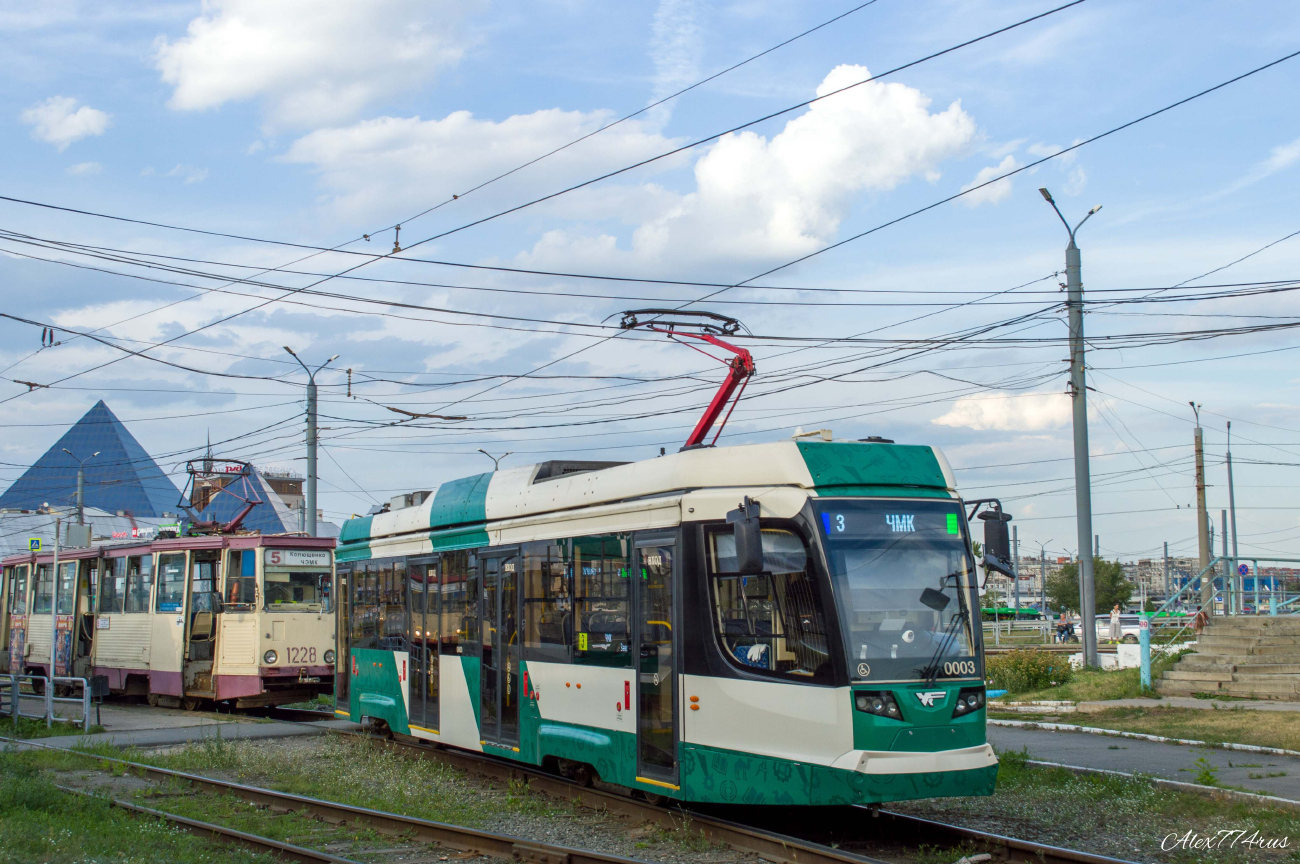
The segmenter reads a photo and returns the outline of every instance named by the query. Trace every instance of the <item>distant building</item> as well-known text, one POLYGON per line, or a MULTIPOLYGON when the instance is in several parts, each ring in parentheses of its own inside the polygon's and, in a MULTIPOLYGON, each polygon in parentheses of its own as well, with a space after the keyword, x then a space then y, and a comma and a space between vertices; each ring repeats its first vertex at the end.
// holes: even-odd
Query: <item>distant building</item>
POLYGON ((75 506, 78 465, 84 459, 84 505, 109 513, 121 512, 139 518, 163 518, 165 513, 180 513, 181 493, 101 399, 0 496, 0 510, 35 511, 46 507, 63 508, 75 506))
MULTIPOLYGON (((66 529, 70 521, 76 520, 65 511, 58 513, 47 511, 0 510, 0 557, 27 552, 31 539, 40 539, 43 552, 53 549, 56 518, 62 517, 65 530, 63 537, 65 544, 68 537, 66 529)), ((150 539, 156 536, 159 526, 177 525, 177 518, 137 518, 111 513, 88 506, 84 512, 85 521, 91 528, 92 543, 103 540, 150 539)))

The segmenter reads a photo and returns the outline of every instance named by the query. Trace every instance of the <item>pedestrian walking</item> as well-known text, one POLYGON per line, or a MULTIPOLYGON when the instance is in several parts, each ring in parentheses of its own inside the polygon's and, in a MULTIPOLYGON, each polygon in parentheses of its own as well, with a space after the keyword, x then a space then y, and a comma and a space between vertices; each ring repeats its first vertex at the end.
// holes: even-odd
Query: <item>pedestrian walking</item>
POLYGON ((1122 631, 1120 615, 1120 605, 1116 603, 1110 613, 1110 637, 1111 641, 1117 643, 1122 640, 1122 631))
POLYGON ((1205 609, 1198 604, 1196 613, 1193 620, 1193 627, 1196 634, 1199 638, 1208 622, 1208 616, 1205 609))

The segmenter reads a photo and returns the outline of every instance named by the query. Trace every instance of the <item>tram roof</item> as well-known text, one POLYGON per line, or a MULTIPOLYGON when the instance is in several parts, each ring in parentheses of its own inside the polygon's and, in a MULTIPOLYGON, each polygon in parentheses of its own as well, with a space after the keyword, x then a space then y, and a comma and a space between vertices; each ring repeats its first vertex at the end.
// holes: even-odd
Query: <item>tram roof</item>
POLYGON ((602 467, 561 472, 552 461, 480 474, 442 483, 418 506, 347 520, 338 539, 340 552, 375 538, 476 526, 495 521, 708 488, 793 486, 821 495, 952 497, 956 494, 955 478, 944 456, 936 447, 865 441, 833 441, 798 439, 767 443, 687 450, 643 461, 622 464, 586 463, 602 467))
MULTIPOLYGON (((79 560, 102 557, 120 557, 151 552, 172 552, 199 549, 295 548, 304 549, 333 549, 336 544, 335 538, 309 537, 293 534, 274 535, 260 534, 232 534, 228 535, 200 535, 172 538, 150 539, 131 538, 99 541, 88 547, 65 548, 60 550, 60 561, 79 560)), ((36 553, 26 552, 5 557, 0 562, 0 566, 18 565, 27 563, 48 564, 53 562, 53 548, 36 553)))

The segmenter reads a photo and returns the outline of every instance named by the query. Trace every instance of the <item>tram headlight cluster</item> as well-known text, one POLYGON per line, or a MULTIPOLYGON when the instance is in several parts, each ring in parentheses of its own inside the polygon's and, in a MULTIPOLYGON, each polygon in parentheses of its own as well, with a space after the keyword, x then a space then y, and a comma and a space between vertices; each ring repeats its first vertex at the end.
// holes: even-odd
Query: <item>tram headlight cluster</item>
POLYGON ((278 654, 274 649, 265 651, 263 659, 266 665, 273 665, 277 663, 278 659, 278 654))
POLYGON ((322 656, 326 665, 333 665, 337 656, 333 649, 327 649, 322 656))
POLYGON ((984 707, 985 703, 985 691, 983 687, 963 688, 959 693, 954 708, 954 717, 966 715, 984 707))
POLYGON ((864 712, 899 720, 903 719, 897 703, 892 693, 888 691, 860 691, 855 694, 855 704, 857 709, 864 712))

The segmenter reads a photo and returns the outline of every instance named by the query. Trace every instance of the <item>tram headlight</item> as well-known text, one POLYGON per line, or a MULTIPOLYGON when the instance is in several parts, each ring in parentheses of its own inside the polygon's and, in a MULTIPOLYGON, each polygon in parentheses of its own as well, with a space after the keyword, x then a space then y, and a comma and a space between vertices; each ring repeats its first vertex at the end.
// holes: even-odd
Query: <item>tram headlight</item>
POLYGON ((333 665, 337 656, 333 649, 327 649, 323 655, 324 662, 328 665, 333 665))
POLYGON ((855 705, 858 710, 880 716, 899 720, 903 719, 898 705, 892 693, 888 691, 860 691, 855 694, 855 705))
POLYGON ((273 665, 277 663, 278 659, 278 654, 274 649, 265 651, 263 659, 266 665, 273 665))
POLYGON ((954 707, 954 717, 960 717, 974 712, 985 706, 985 687, 968 687, 960 690, 954 707))

